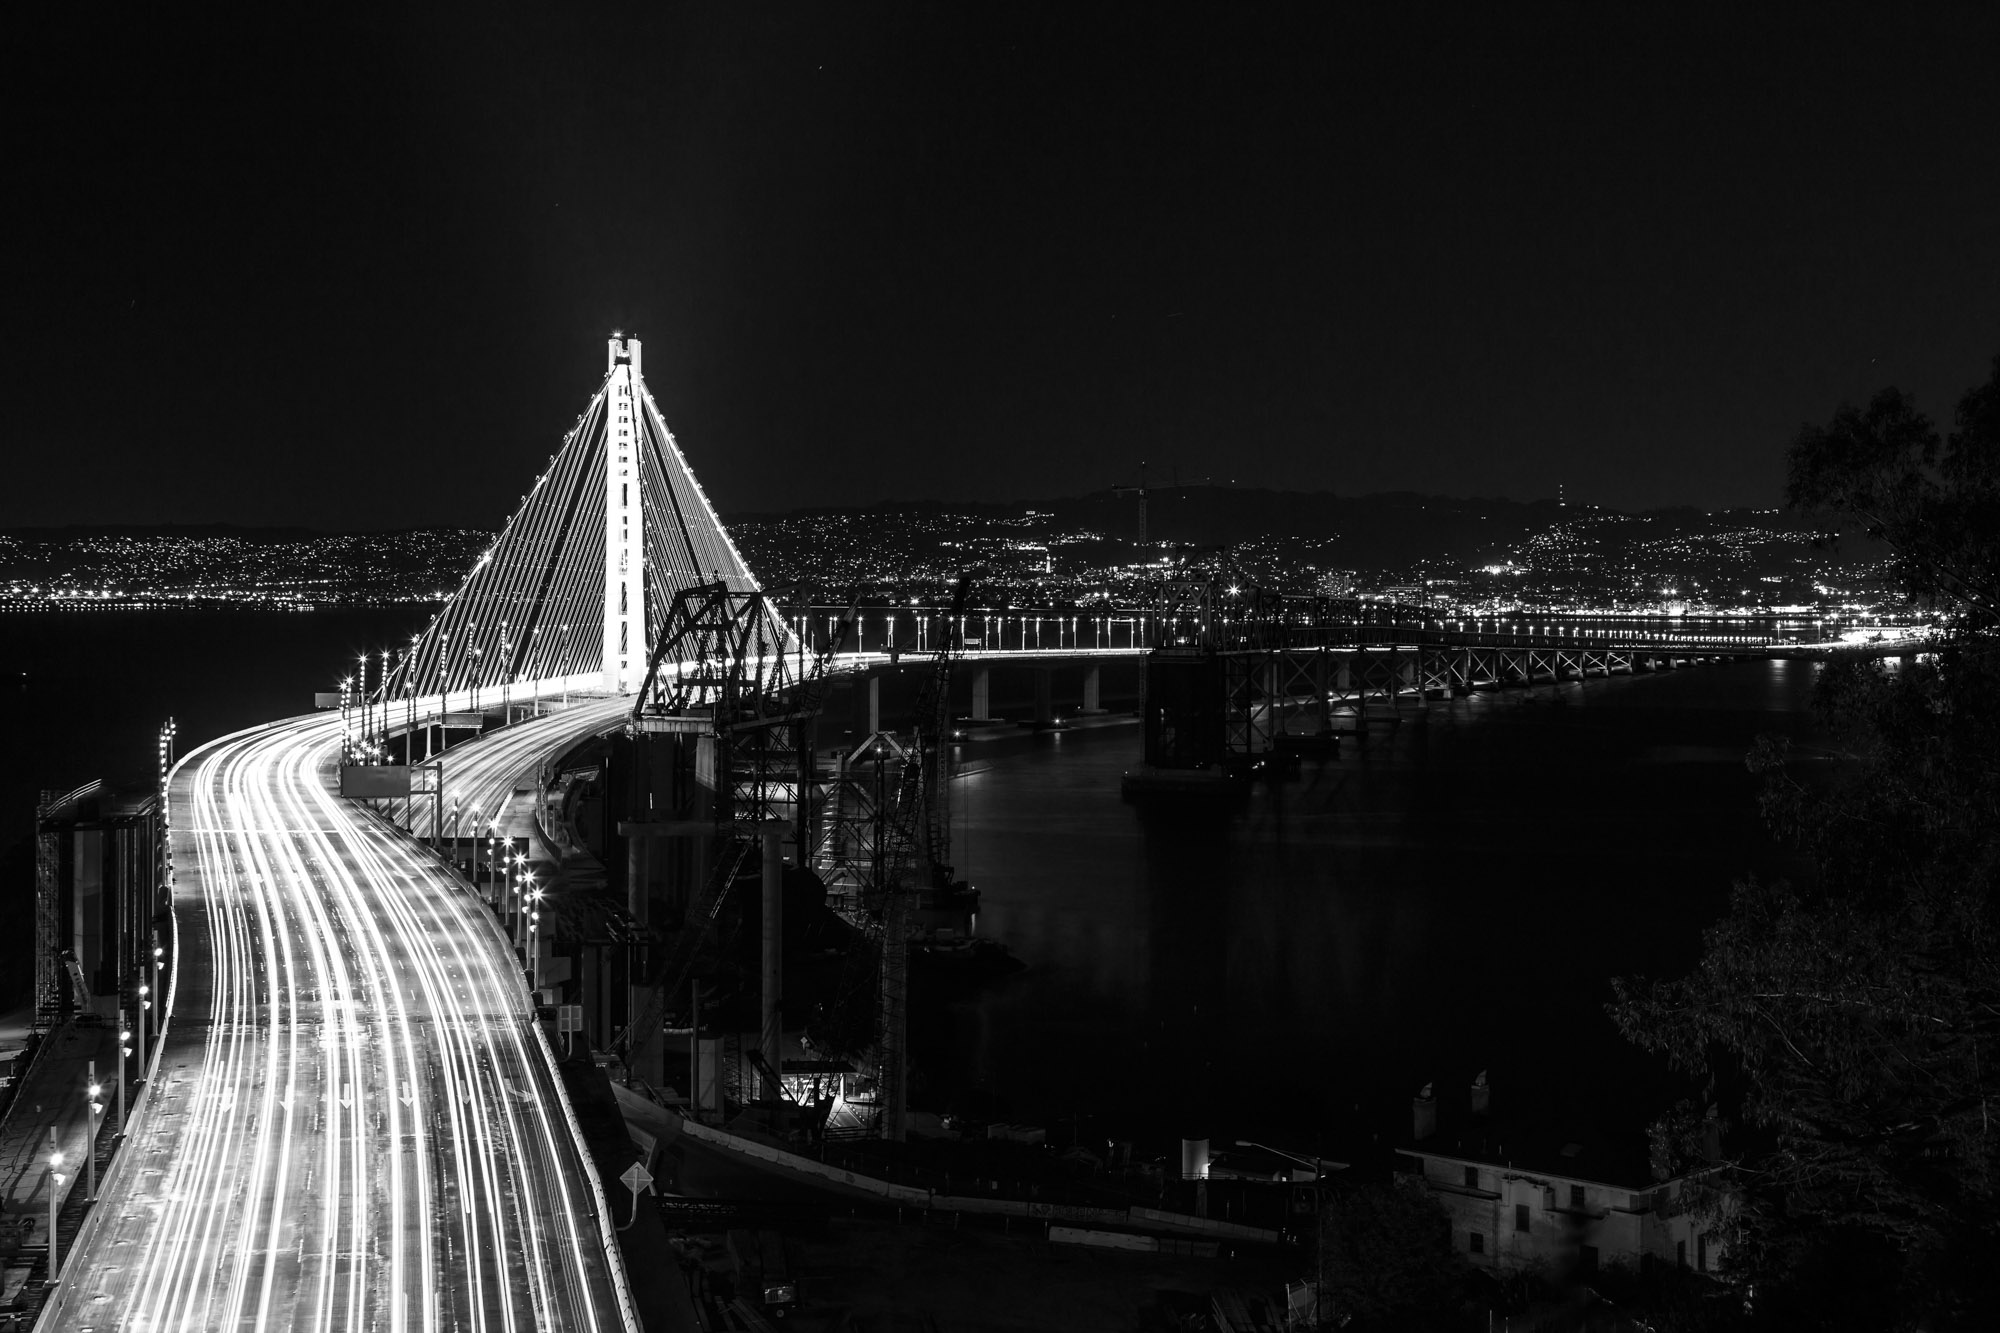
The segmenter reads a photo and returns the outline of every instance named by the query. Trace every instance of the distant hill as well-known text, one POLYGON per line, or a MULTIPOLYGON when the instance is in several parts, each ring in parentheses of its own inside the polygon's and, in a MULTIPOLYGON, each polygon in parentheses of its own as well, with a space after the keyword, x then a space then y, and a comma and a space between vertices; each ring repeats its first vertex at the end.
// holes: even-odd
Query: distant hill
POLYGON ((22 541, 45 542, 64 542, 96 537, 194 539, 230 539, 255 543, 284 543, 319 539, 334 534, 301 527, 249 526, 224 523, 204 524, 167 524, 114 524, 0 528, 0 536, 22 541))
MULTIPOLYGON (((1558 524, 1614 515, 1614 511, 1542 500, 1468 498, 1401 492, 1362 495, 1206 486, 1149 488, 1143 506, 1144 538, 1198 547, 1231 545, 1263 538, 1291 538, 1326 544, 1325 560, 1360 569, 1405 568, 1422 560, 1473 565, 1503 555, 1558 524)), ((802 510, 789 515, 733 514, 725 521, 747 525, 816 514, 958 514, 1017 519, 1028 509, 1049 516, 1048 525, 1059 530, 1089 531, 1130 541, 1140 539, 1142 508, 1137 490, 1122 488, 1063 498, 1009 503, 886 502, 872 506, 802 510)), ((1795 514, 1774 510, 1705 511, 1686 507, 1631 512, 1623 516, 1646 521, 1656 531, 1711 531, 1728 526, 1770 532, 1811 532, 1814 526, 1795 514)))

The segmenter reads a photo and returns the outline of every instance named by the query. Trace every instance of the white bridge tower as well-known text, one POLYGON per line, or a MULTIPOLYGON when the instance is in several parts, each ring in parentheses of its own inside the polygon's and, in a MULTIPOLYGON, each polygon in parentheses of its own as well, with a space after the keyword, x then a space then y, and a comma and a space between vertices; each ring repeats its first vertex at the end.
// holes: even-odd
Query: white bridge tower
MULTIPOLYGON (((474 708, 528 681, 574 689, 633 693, 642 685, 652 642, 682 589, 719 583, 736 593, 758 592, 758 584, 695 477, 642 378, 640 339, 619 332, 608 339, 606 377, 502 531, 388 679, 388 697, 464 692, 474 708)), ((773 614, 760 626, 758 643, 777 653, 790 638, 786 626, 773 614)))
POLYGON ((605 482, 605 552, 602 662, 604 688, 626 694, 637 689, 648 651, 644 566, 644 514, 636 468, 637 419, 642 388, 640 339, 616 334, 608 340, 607 423, 605 482))

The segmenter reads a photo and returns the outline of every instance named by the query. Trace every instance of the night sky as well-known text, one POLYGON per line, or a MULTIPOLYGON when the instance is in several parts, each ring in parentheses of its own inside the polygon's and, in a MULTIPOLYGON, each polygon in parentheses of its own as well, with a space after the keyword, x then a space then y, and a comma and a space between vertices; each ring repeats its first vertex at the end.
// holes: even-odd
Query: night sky
POLYGON ((1569 497, 1611 505, 1776 503, 1785 445, 1800 422, 1895 382, 1943 417, 2000 346, 2000 33, 1975 8, 1861 21, 1825 8, 1495 6, 1407 10, 1363 24, 1348 7, 731 5, 483 7, 429 20, 210 19, 82 5, 74 18, 6 21, 6 219, 4 524, 221 521, 351 528, 500 523, 597 385, 613 327, 644 338, 646 379, 712 497, 726 513, 909 497, 996 500, 1072 494, 1138 479, 1311 489, 1569 497))

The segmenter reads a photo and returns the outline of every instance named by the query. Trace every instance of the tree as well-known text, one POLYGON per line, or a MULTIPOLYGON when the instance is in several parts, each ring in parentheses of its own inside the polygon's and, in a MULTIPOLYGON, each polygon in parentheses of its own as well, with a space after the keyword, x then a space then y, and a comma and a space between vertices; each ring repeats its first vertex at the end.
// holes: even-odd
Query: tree
POLYGON ((1418 1183, 1400 1177, 1386 1184, 1373 1184, 1333 1194, 1324 1202, 1320 1232, 1328 1317, 1352 1317, 1356 1327, 1422 1328, 1450 1323, 1463 1299, 1468 1267, 1450 1244, 1448 1214, 1418 1183))
POLYGON ((1732 1240, 1730 1265, 1796 1322, 1807 1290, 1888 1272, 1905 1321, 1935 1327, 1989 1317, 1996 1294, 1982 1257, 2000 1252, 2000 948, 1995 889, 2000 870, 2000 357, 1988 382, 1964 395, 1948 438, 1897 389, 1882 390, 1863 411, 1844 405, 1827 426, 1803 428, 1788 453, 1790 506, 1838 518, 1889 544, 1904 588, 1942 618, 1935 650, 1894 663, 1846 657, 1823 667, 1813 702, 1833 752, 1803 756, 1779 738, 1760 741, 1749 762, 1765 776, 1763 811, 1772 828, 1808 854, 1815 871, 1807 884, 1739 882, 1727 915, 1707 932, 1695 971, 1677 981, 1620 980, 1612 1013, 1623 1033, 1698 1081, 1703 1105, 1684 1104, 1655 1130, 1677 1169, 1700 1164, 1714 1148, 1702 1122, 1722 1108, 1732 1213, 1715 1212, 1732 1240))

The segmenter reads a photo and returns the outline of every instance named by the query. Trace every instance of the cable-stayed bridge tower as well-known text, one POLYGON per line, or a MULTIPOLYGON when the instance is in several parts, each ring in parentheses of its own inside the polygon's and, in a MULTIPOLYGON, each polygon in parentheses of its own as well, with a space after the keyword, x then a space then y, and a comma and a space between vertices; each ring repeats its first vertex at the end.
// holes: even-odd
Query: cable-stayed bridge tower
MULTIPOLYGON (((425 633, 412 644, 387 685, 389 697, 487 689, 527 681, 631 693, 641 685, 651 643, 681 590, 720 583, 736 593, 760 589, 707 499, 643 381, 640 339, 615 333, 608 341, 606 378, 514 515, 425 633)), ((762 630, 772 654, 783 651, 787 632, 775 615, 762 630)))

